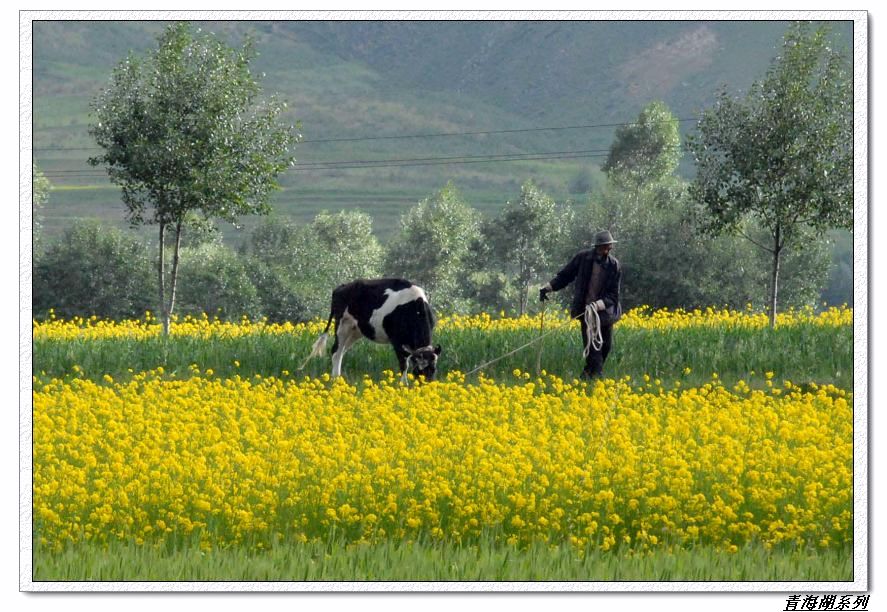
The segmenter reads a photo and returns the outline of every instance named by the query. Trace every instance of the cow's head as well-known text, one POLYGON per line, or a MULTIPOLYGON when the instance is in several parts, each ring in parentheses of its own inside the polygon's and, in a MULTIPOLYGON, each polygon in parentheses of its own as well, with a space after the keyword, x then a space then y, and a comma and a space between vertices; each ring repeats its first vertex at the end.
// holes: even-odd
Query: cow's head
POLYGON ((433 380, 435 376, 437 360, 441 352, 441 346, 428 346, 413 350, 404 345, 403 350, 407 352, 411 366, 410 373, 417 377, 422 376, 428 381, 433 380))

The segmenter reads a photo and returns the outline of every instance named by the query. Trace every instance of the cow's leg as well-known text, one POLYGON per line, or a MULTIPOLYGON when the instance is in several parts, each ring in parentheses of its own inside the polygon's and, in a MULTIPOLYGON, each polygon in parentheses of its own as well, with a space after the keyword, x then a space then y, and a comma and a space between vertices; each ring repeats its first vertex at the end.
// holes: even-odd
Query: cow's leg
POLYGON ((332 361, 332 376, 337 377, 342 375, 342 362, 345 354, 350 348, 362 335, 357 326, 356 320, 346 312, 338 323, 336 330, 336 341, 333 348, 332 361))

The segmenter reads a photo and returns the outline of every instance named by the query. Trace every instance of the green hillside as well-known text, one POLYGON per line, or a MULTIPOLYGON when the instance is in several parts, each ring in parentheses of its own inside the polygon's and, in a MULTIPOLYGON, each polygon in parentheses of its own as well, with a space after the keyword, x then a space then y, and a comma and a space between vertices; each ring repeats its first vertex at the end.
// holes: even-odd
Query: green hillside
MULTIPOLYGON (((739 91, 761 76, 776 52, 786 25, 782 22, 589 22, 567 21, 533 22, 278 22, 211 22, 199 24, 237 44, 250 32, 260 54, 253 67, 264 75, 264 91, 281 93, 292 109, 290 120, 301 121, 305 142, 297 147, 298 163, 422 159, 461 156, 478 156, 585 151, 584 157, 569 159, 457 163, 312 170, 293 168, 282 179, 283 189, 275 198, 276 213, 304 221, 320 210, 358 207, 373 215, 379 236, 389 236, 403 210, 452 179, 473 206, 491 212, 518 195, 520 183, 531 177, 556 199, 580 202, 600 178, 599 170, 616 124, 632 120, 649 100, 663 99, 680 119, 690 118, 710 103, 719 84, 739 91), (442 133, 462 135, 410 138, 385 137, 442 133), (539 127, 599 126, 539 131, 539 127), (494 134, 463 133, 521 130, 494 134)), ((33 23, 34 157, 54 186, 44 213, 46 234, 57 235, 76 217, 92 217, 124 224, 118 193, 98 169, 85 164, 95 145, 87 134, 90 102, 107 82, 112 69, 130 50, 139 54, 152 47, 164 22, 38 22, 33 23)), ((839 44, 850 45, 850 25, 836 27, 839 44)), ((225 234, 236 244, 244 232, 230 227, 225 234)))

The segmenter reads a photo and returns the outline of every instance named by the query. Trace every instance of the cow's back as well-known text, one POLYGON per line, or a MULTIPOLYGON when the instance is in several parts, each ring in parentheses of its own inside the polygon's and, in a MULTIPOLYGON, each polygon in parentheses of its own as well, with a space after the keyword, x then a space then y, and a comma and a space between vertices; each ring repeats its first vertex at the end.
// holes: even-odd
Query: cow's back
POLYGON ((386 333, 390 336, 393 334, 402 339, 403 343, 414 349, 431 345, 433 328, 435 324, 435 319, 429 303, 426 299, 417 299, 400 306, 385 320, 386 333))
POLYGON ((382 307, 388 299, 387 290, 400 291, 413 287, 412 283, 404 279, 395 278, 387 279, 360 279, 340 285, 333 292, 333 298, 334 309, 339 305, 339 310, 344 311, 346 307, 349 313, 359 321, 368 322, 374 311, 382 307))
POLYGON ((429 345, 434 321, 424 290, 414 285, 395 293, 389 294, 388 299, 382 307, 373 312, 370 323, 378 335, 383 337, 377 337, 378 341, 388 340, 397 345, 406 345, 412 348, 416 348, 429 345), (382 334, 377 333, 381 328, 382 334))
POLYGON ((332 296, 332 311, 337 320, 346 313, 354 319, 358 328, 364 336, 371 340, 387 342, 391 336, 386 332, 384 321, 393 311, 398 310, 396 317, 415 322, 416 318, 399 309, 402 305, 418 299, 427 303, 427 297, 423 289, 402 278, 382 278, 380 279, 360 279, 340 285, 334 289, 332 296))

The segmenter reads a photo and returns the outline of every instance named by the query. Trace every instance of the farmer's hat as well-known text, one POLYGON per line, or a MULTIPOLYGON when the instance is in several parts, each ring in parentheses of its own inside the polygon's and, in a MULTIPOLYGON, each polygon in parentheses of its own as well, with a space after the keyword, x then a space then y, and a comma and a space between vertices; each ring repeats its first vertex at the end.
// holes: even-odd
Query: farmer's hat
POLYGON ((618 242, 613 238, 610 232, 606 230, 602 230, 595 234, 595 240, 594 245, 595 247, 605 245, 614 244, 618 242))

